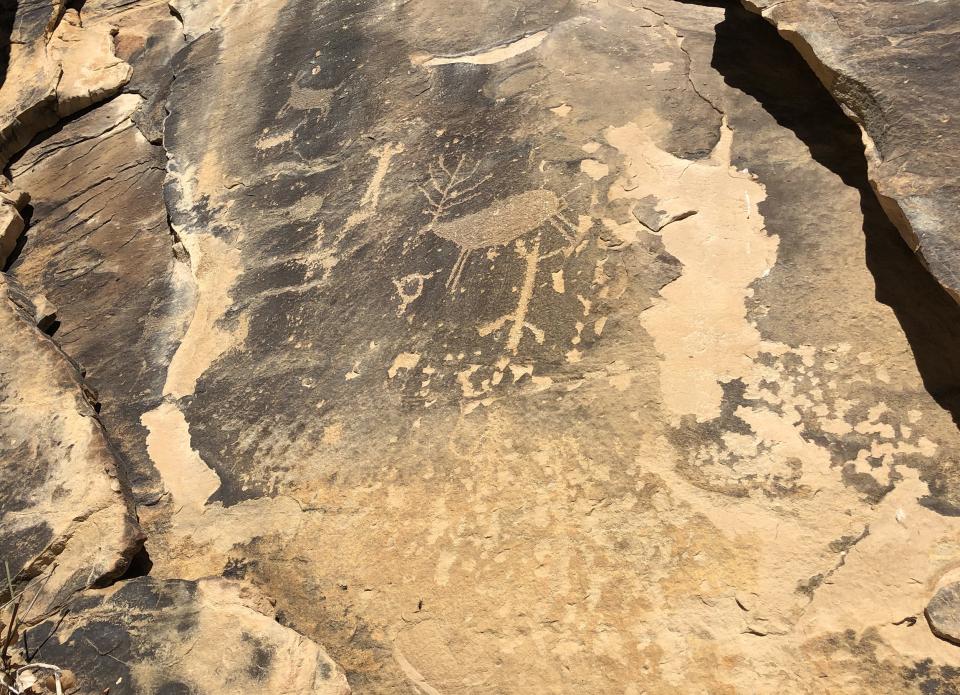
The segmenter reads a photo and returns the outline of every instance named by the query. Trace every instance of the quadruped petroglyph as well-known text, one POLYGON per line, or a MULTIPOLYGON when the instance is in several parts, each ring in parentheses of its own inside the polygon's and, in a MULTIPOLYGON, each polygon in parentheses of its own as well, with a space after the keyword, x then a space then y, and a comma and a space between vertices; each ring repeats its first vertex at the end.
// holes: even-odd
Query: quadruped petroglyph
POLYGON ((476 328, 482 338, 509 324, 511 328, 506 337, 505 347, 512 353, 516 354, 525 327, 541 345, 544 340, 544 332, 527 319, 540 262, 556 255, 571 256, 584 231, 576 220, 571 220, 564 199, 549 189, 533 189, 497 200, 481 210, 455 217, 451 214, 460 206, 481 194, 483 185, 492 175, 475 178, 482 162, 477 162, 467 170, 466 155, 460 155, 451 167, 442 154, 437 161, 437 167, 430 166, 429 188, 420 189, 427 202, 425 213, 430 219, 419 233, 431 233, 458 246, 460 251, 446 280, 446 286, 450 293, 456 292, 471 252, 514 243, 514 252, 522 259, 524 270, 515 308, 500 317, 476 328), (545 227, 558 235, 563 241, 563 246, 541 255, 541 249, 545 227), (525 241, 522 237, 536 231, 533 240, 525 241))

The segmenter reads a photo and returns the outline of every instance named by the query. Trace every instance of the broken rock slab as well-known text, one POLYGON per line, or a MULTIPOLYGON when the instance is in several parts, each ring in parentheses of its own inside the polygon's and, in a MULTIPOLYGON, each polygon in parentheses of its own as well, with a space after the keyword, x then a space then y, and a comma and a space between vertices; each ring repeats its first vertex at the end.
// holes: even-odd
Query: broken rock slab
POLYGON ((0 278, 0 557, 8 563, 19 587, 33 580, 41 588, 33 616, 42 616, 65 605, 75 592, 122 575, 144 540, 129 494, 119 472, 116 459, 96 415, 90 394, 85 391, 77 369, 49 338, 34 326, 36 309, 6 276, 0 278))
POLYGON ((116 55, 132 67, 132 75, 123 92, 141 95, 145 100, 133 119, 148 140, 158 145, 162 138, 163 120, 166 116, 165 105, 172 75, 169 62, 185 44, 183 26, 166 1, 148 0, 130 2, 126 0, 103 0, 97 3, 87 2, 83 9, 84 22, 107 22, 116 27, 117 33, 114 40, 116 55))
POLYGON ((835 0, 741 0, 747 9, 763 15, 801 53, 827 88, 863 129, 870 178, 888 215, 933 274, 956 299, 960 299, 960 235, 954 223, 960 210, 960 130, 955 122, 960 100, 955 86, 960 82, 960 1, 908 3, 890 2, 852 3, 835 0))
POLYGON ((22 233, 25 228, 25 222, 21 214, 22 211, 29 201, 29 197, 26 193, 10 189, 5 178, 0 181, 3 186, 0 190, 0 268, 4 267, 15 249, 22 233))
POLYGON ((61 119, 118 93, 129 80, 132 73, 130 66, 116 56, 114 49, 115 26, 105 21, 84 24, 77 9, 65 11, 52 33, 35 31, 37 38, 28 44, 11 43, 8 71, 0 92, 0 162, 4 163, 29 143, 32 138, 61 119))
POLYGON ((52 619, 34 629, 39 638, 53 635, 33 660, 54 663, 75 672, 80 693, 102 693, 108 690, 112 695, 162 693, 222 694, 227 693, 315 693, 321 695, 345 695, 351 692, 344 674, 320 645, 276 621, 272 604, 244 583, 219 579, 195 581, 168 580, 140 577, 100 591, 89 591, 74 603, 73 610, 61 625, 52 619))
POLYGON ((126 474, 138 503, 150 503, 158 498, 161 487, 146 452, 140 417, 159 403, 168 362, 181 332, 177 314, 193 305, 189 266, 175 259, 161 191, 166 159, 162 148, 148 143, 132 122, 144 100, 136 94, 124 94, 74 119, 35 144, 10 166, 16 185, 30 191, 35 201, 29 234, 10 271, 32 296, 43 295, 56 307, 61 326, 54 338, 86 371, 86 382, 98 392, 103 406, 98 416, 127 465, 126 474))
POLYGON ((6 3, 0 13, 5 22, 5 26, 11 26, 9 41, 14 44, 26 44, 45 37, 51 33, 64 12, 66 0, 20 0, 20 2, 6 3))
POLYGON ((925 613, 932 632, 940 638, 960 646, 960 582, 953 582, 939 589, 926 607, 925 613))

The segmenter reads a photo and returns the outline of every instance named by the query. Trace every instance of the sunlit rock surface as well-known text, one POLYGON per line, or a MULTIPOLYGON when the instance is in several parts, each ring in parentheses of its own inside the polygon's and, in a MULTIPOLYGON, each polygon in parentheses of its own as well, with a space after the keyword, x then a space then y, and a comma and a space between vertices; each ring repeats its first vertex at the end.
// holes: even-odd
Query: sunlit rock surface
POLYGON ((955 222, 960 210, 960 129, 957 125, 956 81, 960 71, 960 3, 956 1, 904 3, 893 0, 854 4, 835 0, 803 0, 787 3, 774 0, 742 0, 744 5, 766 18, 804 55, 828 89, 862 127, 871 180, 886 211, 938 280, 955 297, 960 297, 960 241, 955 222))
MULTIPOLYGON (((63 485, 104 476, 72 430, 42 454, 10 447, 60 405, 17 386, 27 376, 46 390, 73 359, 86 375, 70 385, 118 471, 114 506, 137 530, 111 570, 76 586, 72 617, 58 623, 54 605, 29 617, 50 640, 35 656, 77 672, 81 692, 345 692, 400 693, 952 692, 960 687, 960 652, 947 635, 960 548, 959 306, 944 288, 952 257, 931 255, 946 227, 916 235, 931 274, 899 234, 913 193, 943 202, 959 170, 945 149, 936 182, 913 167, 937 136, 917 125, 905 145, 892 128, 865 148, 823 50, 798 52, 765 19, 735 4, 619 1, 314 2, 89 2, 54 12, 33 40, 46 46, 65 30, 112 32, 121 95, 88 89, 101 103, 12 148, 1 221, 11 240, 6 277, 27 305, 2 343, 4 479, 46 460, 84 463, 63 485), (102 659, 102 643, 123 645, 119 662, 102 659), (897 146, 910 151, 888 177, 897 146), (170 595, 181 617, 158 607, 170 595)), ((949 22, 889 32, 878 19, 856 37, 887 36, 901 48, 948 39, 949 22)), ((47 527, 65 511, 52 490, 10 486, 10 510, 29 498, 47 527)), ((15 69, 44 77, 13 52, 0 103, 24 103, 15 69)), ((17 570, 23 585, 43 581, 41 571, 19 571, 51 541, 23 536, 17 570)), ((860 46, 831 39, 832 27, 817 38, 850 61, 860 46)), ((81 52, 96 75, 101 52, 81 52)), ((802 20, 816 28, 827 5, 802 20)))

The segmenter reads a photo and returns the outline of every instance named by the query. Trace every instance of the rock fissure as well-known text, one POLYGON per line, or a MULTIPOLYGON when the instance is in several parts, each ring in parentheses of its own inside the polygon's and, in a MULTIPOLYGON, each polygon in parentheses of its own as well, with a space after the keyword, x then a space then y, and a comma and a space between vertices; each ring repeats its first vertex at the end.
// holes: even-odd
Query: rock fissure
MULTIPOLYGON (((960 302, 960 276, 955 269, 960 240, 954 239, 952 221, 960 204, 957 182, 950 166, 956 159, 951 142, 957 135, 949 128, 949 117, 914 108, 916 101, 897 93, 928 89, 928 100, 943 108, 943 95, 952 66, 949 61, 933 60, 936 74, 918 68, 916 62, 898 54, 898 43, 891 41, 891 57, 865 51, 861 59, 859 43, 873 39, 868 33, 859 37, 855 32, 864 29, 853 10, 825 3, 833 28, 810 29, 811 17, 824 12, 817 7, 811 14, 804 2, 763 2, 755 0, 741 0, 744 7, 768 20, 786 40, 792 44, 862 131, 866 147, 870 182, 891 221, 948 293, 960 302), (918 161, 921 156, 947 165, 924 166, 918 161), (849 27, 840 23, 838 12, 850 16, 849 27)), ((941 52, 951 37, 956 43, 957 31, 948 29, 954 4, 949 2, 924 21, 925 31, 916 50, 941 52), (937 24, 944 24, 946 31, 936 32, 937 24)), ((877 14, 872 32, 887 30, 895 35, 903 22, 893 6, 884 6, 877 14)))

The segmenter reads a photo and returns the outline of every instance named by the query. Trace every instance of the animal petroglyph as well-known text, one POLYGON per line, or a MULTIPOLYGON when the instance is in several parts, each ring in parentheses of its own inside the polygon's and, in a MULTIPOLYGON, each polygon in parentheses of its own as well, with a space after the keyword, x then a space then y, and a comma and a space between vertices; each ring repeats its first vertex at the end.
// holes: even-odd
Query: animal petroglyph
POLYGON ((545 223, 549 223, 570 243, 574 242, 577 229, 574 224, 562 216, 562 200, 551 191, 544 189, 537 189, 514 195, 495 202, 483 210, 433 225, 432 232, 442 238, 456 243, 461 249, 446 285, 452 290, 456 288, 468 257, 472 251, 490 247, 504 245, 538 228, 545 223))
POLYGON ((314 89, 293 85, 291 89, 291 93, 287 103, 286 108, 292 108, 298 110, 319 110, 323 116, 329 111, 331 101, 335 92, 335 89, 314 89))
POLYGON ((508 244, 548 223, 572 246, 578 232, 577 226, 562 215, 565 209, 563 200, 552 191, 545 189, 536 189, 513 195, 494 202, 482 210, 451 219, 444 219, 451 209, 480 194, 478 190, 490 175, 466 187, 461 186, 472 178, 479 167, 479 162, 468 175, 460 176, 464 160, 462 156, 451 172, 440 157, 440 169, 447 175, 447 186, 440 185, 436 173, 431 169, 431 183, 435 192, 420 187, 428 201, 431 220, 422 231, 430 231, 440 238, 454 242, 461 249, 446 283, 451 292, 456 289, 469 256, 472 251, 508 244))
POLYGON ((445 155, 440 155, 437 160, 439 171, 429 164, 430 178, 428 184, 433 190, 420 185, 419 189, 428 202, 427 212, 430 216, 430 220, 424 228, 420 230, 421 234, 431 231, 436 224, 453 209, 480 195, 480 187, 493 176, 489 174, 476 181, 472 180, 479 170, 480 162, 476 164, 470 172, 465 174, 461 173, 464 166, 465 156, 461 155, 452 170, 447 165, 445 155))
POLYGON ((360 201, 359 208, 349 216, 343 230, 345 232, 370 219, 376 212, 383 182, 387 174, 392 158, 405 150, 402 143, 388 143, 381 148, 372 150, 370 155, 377 159, 377 166, 365 192, 360 201))

